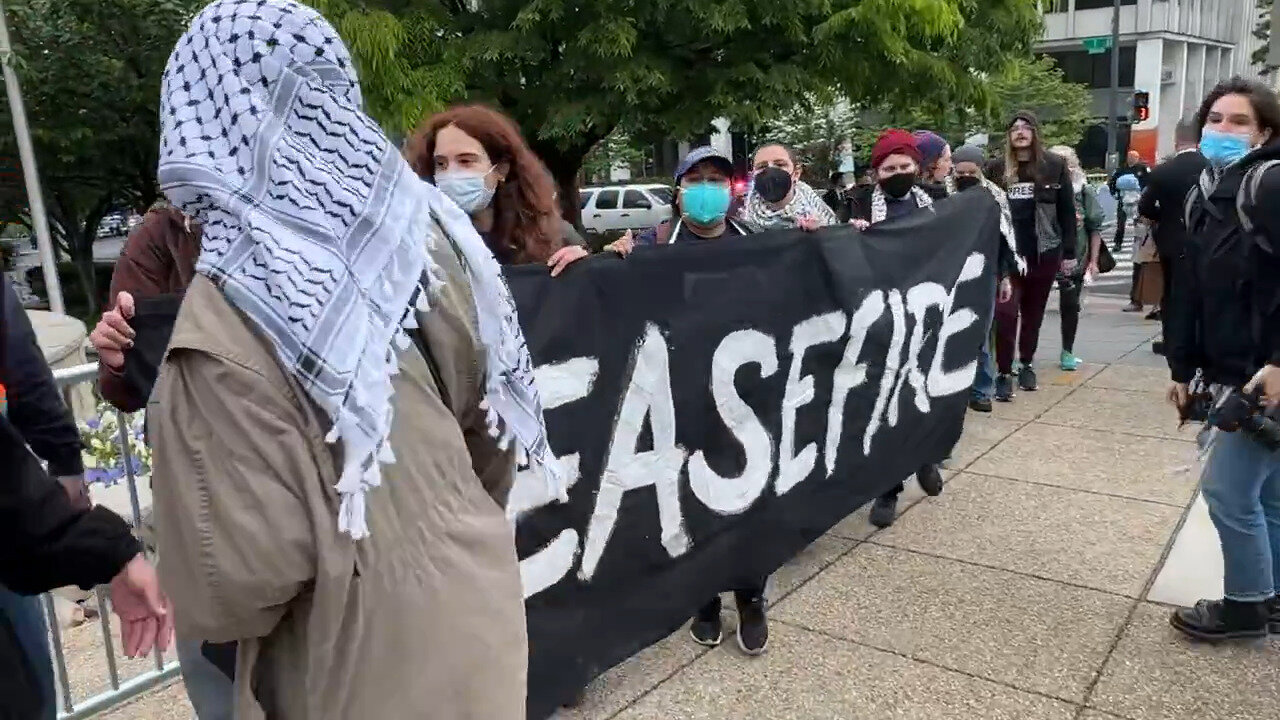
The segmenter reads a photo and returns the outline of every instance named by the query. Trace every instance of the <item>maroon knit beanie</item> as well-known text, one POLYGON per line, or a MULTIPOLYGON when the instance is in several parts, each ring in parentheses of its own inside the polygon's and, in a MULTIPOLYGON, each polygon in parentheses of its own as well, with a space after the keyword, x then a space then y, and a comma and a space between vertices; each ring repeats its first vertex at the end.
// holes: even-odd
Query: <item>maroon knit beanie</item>
POLYGON ((918 164, 923 160, 915 138, 910 132, 900 129, 891 129, 884 132, 878 139, 873 148, 871 156, 871 167, 877 170, 888 156, 896 154, 906 155, 914 159, 918 164))

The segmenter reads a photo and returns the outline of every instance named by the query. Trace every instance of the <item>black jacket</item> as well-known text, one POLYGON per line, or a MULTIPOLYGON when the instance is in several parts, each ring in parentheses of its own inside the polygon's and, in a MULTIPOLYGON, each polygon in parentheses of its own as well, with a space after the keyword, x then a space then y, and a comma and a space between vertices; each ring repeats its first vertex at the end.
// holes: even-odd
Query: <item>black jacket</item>
MULTIPOLYGON (((1078 233, 1074 187, 1066 161, 1053 153, 1043 152, 1036 166, 1033 180, 1034 186, 1036 238, 1018 236, 1017 243, 1019 252, 1030 259, 1042 253, 1061 251, 1063 259, 1075 259, 1078 233)), ((1005 172, 1005 162, 1000 158, 990 164, 989 178, 1008 192, 1008 184, 1005 172)), ((1014 218, 1015 231, 1018 227, 1018 214, 1015 207, 1014 218)), ((1011 207, 1015 201, 1010 198, 1011 207)))
POLYGON ((1154 237, 1159 253, 1166 262, 1181 258, 1186 244, 1185 203, 1188 193, 1197 183, 1208 162, 1196 149, 1180 153, 1160 164, 1148 175, 1145 188, 1138 205, 1139 214, 1155 224, 1154 237))
POLYGON ((1280 364, 1280 204, 1268 199, 1280 197, 1280 167, 1271 168, 1263 174, 1254 203, 1246 210, 1256 227, 1251 237, 1243 231, 1237 207, 1238 193, 1247 170, 1265 160, 1280 159, 1280 141, 1273 141, 1227 169, 1205 198, 1198 188, 1191 209, 1184 260, 1187 291, 1173 293, 1173 308, 1166 332, 1166 350, 1174 381, 1190 381, 1196 369, 1202 369, 1208 381, 1239 388, 1265 363, 1280 364))
POLYGON ((83 474, 82 443, 74 419, 64 403, 38 343, 29 319, 7 277, 0 274, 3 292, 0 296, 0 331, 4 335, 0 347, 0 381, 7 393, 9 419, 37 455, 48 463, 50 473, 58 477, 83 474))

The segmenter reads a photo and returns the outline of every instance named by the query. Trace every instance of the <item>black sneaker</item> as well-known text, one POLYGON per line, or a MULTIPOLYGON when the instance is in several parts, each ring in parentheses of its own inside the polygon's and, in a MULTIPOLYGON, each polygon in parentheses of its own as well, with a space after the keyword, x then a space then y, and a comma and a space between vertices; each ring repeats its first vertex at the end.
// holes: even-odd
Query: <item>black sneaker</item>
POLYGON ((1145 320, 1152 321, 1157 321, 1161 320, 1162 312, 1160 308, 1156 308, 1146 315, 1144 317, 1145 320))
POLYGON ((769 636, 764 597, 758 597, 745 604, 738 604, 738 622, 736 635, 738 647, 746 654, 753 656, 760 655, 765 651, 769 636))
POLYGON ((872 525, 881 529, 886 528, 892 525, 896 518, 897 497, 891 499, 877 498, 874 502, 871 509, 869 519, 872 525))
POLYGON ((1272 634, 1280 634, 1280 595, 1268 601, 1269 619, 1269 629, 1272 634))
POLYGON ((971 398, 968 405, 969 409, 981 413, 991 413, 993 410, 993 405, 991 399, 981 398, 971 398))
POLYGON ((999 375, 996 381, 995 400, 1001 402, 1011 402, 1013 397, 1013 380, 1011 375, 999 375))
POLYGON ((1038 388, 1036 373, 1030 364, 1024 364, 1020 369, 1018 375, 1018 384, 1021 389, 1025 391, 1036 391, 1038 388))
POLYGON ((916 473, 916 477, 921 487, 928 496, 936 496, 940 495, 943 489, 943 479, 938 466, 931 464, 922 468, 916 473))
POLYGON ((1242 602, 1226 599, 1222 600, 1201 600, 1192 608, 1180 608, 1171 615, 1170 622, 1172 626, 1194 639, 1211 642, 1225 640, 1262 638, 1268 635, 1268 602, 1242 602))
POLYGON ((1162 341, 1153 341, 1152 346, 1152 351, 1153 353, 1161 356, 1165 355, 1165 343, 1162 341))
POLYGON ((716 647, 722 642, 723 636, 720 599, 717 595, 714 600, 701 608, 693 620, 690 627, 690 633, 695 642, 701 645, 709 647, 716 647))

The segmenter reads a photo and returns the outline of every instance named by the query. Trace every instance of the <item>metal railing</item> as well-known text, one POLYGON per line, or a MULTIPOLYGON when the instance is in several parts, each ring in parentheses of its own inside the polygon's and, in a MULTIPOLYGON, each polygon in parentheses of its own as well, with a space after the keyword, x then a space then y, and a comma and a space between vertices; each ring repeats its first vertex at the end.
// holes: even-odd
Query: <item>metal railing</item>
MULTIPOLYGON (((127 678, 121 678, 112 630, 112 614, 107 593, 100 587, 94 590, 98 605, 98 617, 106 659, 109 689, 81 700, 73 698, 63 639, 63 629, 59 627, 53 596, 47 593, 42 598, 50 633, 50 648, 54 663, 59 709, 58 720, 73 720, 87 718, 132 698, 178 674, 177 660, 166 662, 163 654, 157 649, 153 654, 154 668, 127 678)), ((129 424, 124 413, 117 412, 117 435, 131 506, 131 523, 136 533, 143 527, 143 516, 128 435, 129 424)), ((75 386, 96 381, 98 368, 97 362, 53 371, 55 379, 64 394, 75 386)))

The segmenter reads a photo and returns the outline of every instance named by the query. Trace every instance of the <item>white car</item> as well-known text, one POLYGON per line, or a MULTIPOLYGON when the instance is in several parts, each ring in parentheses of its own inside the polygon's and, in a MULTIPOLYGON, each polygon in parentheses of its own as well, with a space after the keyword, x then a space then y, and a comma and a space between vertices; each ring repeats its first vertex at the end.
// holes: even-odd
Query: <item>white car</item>
POLYGON ((670 186, 653 184, 649 185, 619 185, 581 188, 580 193, 580 202, 582 222, 586 230, 593 233, 615 232, 630 229, 645 229, 656 225, 670 216, 670 206, 675 193, 670 186))

